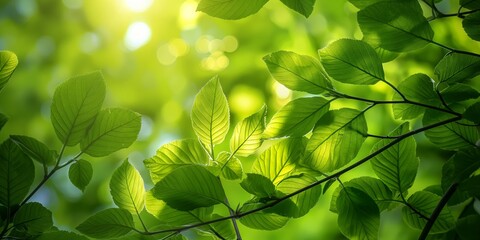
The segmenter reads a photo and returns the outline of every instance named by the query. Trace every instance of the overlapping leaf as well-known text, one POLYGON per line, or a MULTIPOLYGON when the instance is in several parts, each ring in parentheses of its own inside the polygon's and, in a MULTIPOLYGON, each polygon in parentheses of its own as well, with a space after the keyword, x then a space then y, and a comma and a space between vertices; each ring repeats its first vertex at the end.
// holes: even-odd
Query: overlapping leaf
POLYGON ((306 17, 310 16, 311 12, 312 13, 314 5, 316 0, 281 0, 285 5, 306 17))
POLYGON ((465 31, 468 35, 471 38, 477 41, 480 41, 480 27, 479 29, 480 23, 480 12, 476 12, 466 16, 462 22, 463 27, 465 31))
POLYGON ((53 224, 52 219, 52 213, 47 209, 39 203, 35 202, 29 202, 22 206, 17 212, 14 217, 13 222, 14 225, 17 230, 28 233, 34 235, 39 234, 51 228, 53 224))
POLYGON ((8 51, 0 51, 0 93, 9 80, 12 75, 18 64, 18 59, 16 55, 12 52, 8 51))
POLYGON ((112 208, 101 211, 90 217, 78 226, 77 230, 86 235, 90 237, 96 238, 100 238, 109 239, 120 237, 128 233, 135 228, 132 215, 127 210, 121 209, 112 208))
POLYGON ((260 198, 270 198, 274 196, 275 194, 275 185, 266 177, 259 174, 252 173, 248 173, 246 178, 242 181, 241 185, 244 190, 260 198))
POLYGON ((246 157, 254 153, 261 145, 263 141, 262 134, 265 128, 266 106, 263 106, 258 112, 244 119, 237 124, 234 129, 233 134, 230 141, 230 151, 235 155, 239 156, 246 157))
MULTIPOLYGON (((296 206, 295 212, 293 213, 293 217, 297 218, 303 216, 308 213, 310 209, 314 207, 322 193, 321 185, 317 185, 317 186, 302 192, 290 198, 296 206)), ((299 174, 301 175, 293 176, 289 177, 281 181, 277 186, 277 190, 285 194, 289 194, 294 192, 310 185, 317 181, 315 177, 305 174, 299 174)))
POLYGON ((450 53, 445 56, 435 67, 435 73, 438 82, 445 82, 450 84, 459 82, 463 82, 476 76, 480 74, 480 57, 474 56, 458 53, 450 53))
POLYGON ((480 158, 480 150, 474 147, 461 151, 459 151, 444 164, 442 170, 442 176, 441 185, 443 190, 447 190, 451 184, 455 183, 459 183, 463 181, 472 175, 476 170, 480 168, 480 161, 477 160, 480 158))
POLYGON ((224 19, 240 19, 246 17, 255 13, 259 11, 268 0, 252 0, 248 1, 240 0, 201 0, 197 7, 197 11, 201 11, 206 13, 212 16, 224 19))
POLYGON ((475 9, 480 9, 480 2, 479 2, 476 0, 461 0, 459 1, 461 6, 465 8, 474 10, 475 9))
POLYGON ((126 160, 125 160, 123 164, 118 168, 114 172, 110 181, 110 192, 112 196, 114 202, 119 208, 124 209, 128 211, 133 214, 140 214, 144 207, 145 201, 145 194, 144 183, 142 178, 139 172, 126 160))
POLYGON ((227 152, 221 152, 218 156, 216 161, 218 162, 221 173, 219 174, 224 178, 230 180, 234 180, 241 179, 243 175, 243 169, 241 161, 239 159, 227 152))
POLYGON ((22 149, 22 151, 26 154, 33 159, 45 165, 54 165, 56 161, 56 155, 57 155, 55 151, 51 150, 43 143, 33 138, 28 136, 13 135, 9 137, 22 149))
MULTIPOLYGON (((240 218, 240 222, 244 225, 250 228, 264 230, 273 230, 278 229, 284 226, 288 222, 289 218, 274 213, 256 212, 257 213, 250 214, 240 218)), ((264 203, 246 203, 241 207, 241 212, 246 212, 250 210, 256 209, 262 206, 264 203)))
POLYGON ((465 84, 459 83, 457 83, 449 86, 441 91, 441 94, 446 103, 452 103, 464 101, 466 100, 478 98, 480 95, 480 93, 476 90, 470 86, 465 84))
POLYGON ((78 160, 70 166, 68 175, 70 180, 76 187, 82 191, 84 191, 86 186, 88 185, 92 178, 93 174, 93 170, 92 165, 88 161, 80 159, 81 160, 78 160))

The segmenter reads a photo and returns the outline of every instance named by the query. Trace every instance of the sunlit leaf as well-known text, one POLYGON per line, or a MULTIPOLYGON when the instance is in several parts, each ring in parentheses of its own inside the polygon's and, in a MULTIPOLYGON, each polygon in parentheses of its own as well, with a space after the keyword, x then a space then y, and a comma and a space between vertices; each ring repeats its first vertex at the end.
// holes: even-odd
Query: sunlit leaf
POLYGON ((243 170, 241 161, 239 159, 227 152, 221 152, 218 156, 216 161, 219 163, 220 171, 221 169, 221 176, 226 179, 230 180, 234 180, 241 179, 243 175, 243 170))
POLYGON ((4 114, 0 113, 0 131, 6 123, 7 123, 8 119, 4 114))
POLYGON ((268 0, 252 0, 248 1, 240 0, 201 0, 197 7, 197 11, 201 11, 206 13, 212 16, 224 19, 240 19, 246 17, 255 13, 259 11, 268 0))
POLYGON ((77 76, 72 78, 58 86, 55 91, 51 108, 51 118, 52 124, 59 139, 68 146, 72 146, 78 144, 86 134, 86 131, 93 122, 101 107, 105 97, 106 89, 102 74, 99 72, 94 72, 89 74, 77 76))
POLYGON ((0 204, 9 207, 19 203, 23 200, 28 193, 31 185, 33 183, 35 172, 34 166, 32 160, 26 155, 20 149, 11 139, 6 139, 0 146, 0 204))
POLYGON ((95 121, 89 129, 87 135, 82 140, 80 146, 83 152, 95 157, 99 157, 108 155, 123 148, 129 147, 136 139, 141 127, 141 117, 139 114, 129 110, 117 108, 108 108, 110 109, 105 109, 99 112, 95 120, 95 121))
MULTIPOLYGON (((224 238, 227 239, 236 239, 236 234, 231 221, 225 220, 227 221, 222 221, 211 224, 210 226, 224 238)), ((212 219, 217 219, 223 217, 217 214, 213 214, 212 217, 212 219)))
POLYGON ((345 165, 352 160, 357 154, 366 138, 367 126, 363 112, 352 109, 344 108, 342 109, 329 111, 320 119, 313 130, 313 134, 307 144, 304 164, 316 170, 323 172, 329 172, 339 168, 345 165))
POLYGON ((110 192, 112 196, 114 202, 119 208, 124 209, 128 211, 133 214, 139 214, 143 210, 145 201, 145 194, 144 183, 142 178, 139 172, 129 163, 127 158, 120 167, 115 170, 110 181, 110 192))
POLYGON ((8 51, 0 51, 0 93, 2 90, 8 82, 18 64, 18 59, 16 55, 12 52, 8 51))
POLYGON ((215 144, 218 144, 223 142, 227 133, 228 133, 230 121, 230 117, 228 103, 221 86, 218 77, 214 77, 202 88, 196 96, 193 104, 192 113, 192 121, 193 129, 196 134, 205 147, 211 150, 215 144))
POLYGON ((344 83, 353 84, 370 85, 375 83, 384 79, 384 73, 381 60, 373 48, 363 41, 351 39, 340 39, 330 44, 319 51, 321 62, 328 74, 336 80, 344 83))
POLYGON ((400 52, 414 50, 422 47, 429 43, 433 38, 434 33, 426 18, 423 15, 422 9, 417 1, 382 1, 368 6, 358 12, 357 18, 360 28, 364 35, 365 40, 375 46, 379 46, 387 50, 395 52, 400 52))
POLYGON ((50 165, 54 165, 56 161, 56 152, 50 149, 43 143, 39 141, 34 138, 28 136, 12 135, 10 137, 22 150, 26 154, 33 159, 43 164, 50 165))
MULTIPOLYGON (((403 81, 397 86, 400 91, 408 100, 425 104, 435 106, 439 105, 438 97, 434 90, 433 85, 433 81, 427 75, 423 74, 414 74, 403 81)), ((419 116, 425 112, 425 108, 417 105, 409 104, 393 104, 392 106, 394 115, 396 119, 400 118, 404 120, 413 119, 419 116)), ((398 93, 394 93, 392 100, 395 101, 400 101, 404 99, 398 93)))
POLYGON ((86 186, 88 185, 92 178, 93 174, 93 170, 92 165, 88 161, 80 159, 81 160, 78 160, 70 166, 68 175, 70 180, 76 187, 82 191, 84 191, 86 186))
POLYGON ((338 227, 343 234, 349 238, 354 239, 378 239, 378 231, 380 223, 380 212, 376 204, 369 195, 358 189, 350 187, 346 187, 341 190, 336 201, 336 205, 338 210, 338 227))
POLYGON ((477 41, 480 41, 480 12, 476 12, 466 16, 462 22, 463 27, 465 31, 468 35, 471 38, 477 41))
POLYGON ((319 61, 313 57, 297 54, 293 52, 283 51, 272 53, 264 57, 263 59, 273 77, 279 82, 292 90, 302 91, 314 94, 318 94, 332 88, 332 85, 326 74, 322 68, 319 61))
POLYGON ((275 185, 266 177, 258 174, 252 173, 247 173, 247 176, 241 183, 242 188, 248 192, 260 198, 269 198, 275 195, 275 185))
POLYGON ((127 210, 121 209, 111 208, 99 212, 92 216, 87 219, 76 228, 78 231, 90 237, 97 238, 102 238, 109 239, 113 238, 120 237, 128 233, 134 229, 134 224, 132 215, 127 210))
POLYGON ((258 112, 244 119, 237 124, 234 129, 230 142, 230 151, 237 156, 246 157, 254 153, 261 145, 263 141, 262 138, 262 134, 265 128, 266 106, 263 106, 258 112))
POLYGON ((27 232, 33 235, 41 233, 47 230, 52 227, 53 223, 52 218, 52 213, 47 209, 39 203, 35 202, 29 202, 22 206, 17 212, 14 217, 13 222, 14 226, 17 230, 27 232))
MULTIPOLYGON (((244 225, 250 228, 264 230, 273 230, 278 229, 284 226, 288 222, 289 218, 273 213, 265 213, 260 211, 252 214, 247 215, 241 218, 240 217, 240 222, 244 225)), ((246 203, 241 207, 241 212, 246 212, 251 210, 256 209, 264 205, 265 204, 259 203, 246 203)))
POLYGON ((224 202, 225 193, 219 179, 216 177, 203 167, 194 165, 190 165, 175 170, 166 176, 154 186, 153 195, 157 198, 165 201, 170 206, 179 210, 192 210, 196 208, 210 206, 224 202))
POLYGON ((448 103, 452 103, 478 98, 480 95, 480 93, 475 89, 468 85, 460 83, 458 83, 449 86, 441 91, 441 94, 444 100, 448 103))
POLYGON ((303 136, 313 128, 315 124, 329 109, 331 100, 329 101, 321 97, 311 97, 309 98, 299 98, 291 101, 284 106, 274 114, 267 126, 263 135, 264 138, 274 138, 288 136, 297 136, 295 137, 303 136))
POLYGON ((56 239, 61 240, 59 239, 78 240, 87 240, 89 239, 85 237, 72 232, 62 231, 56 231, 54 232, 49 232, 45 233, 34 239, 39 240, 49 240, 56 239))
POLYGON ((311 12, 312 13, 314 5, 316 0, 281 0, 285 5, 306 17, 310 16, 311 12))
POLYGON ((438 63, 435 68, 435 74, 437 77, 436 81, 441 82, 452 83, 463 82, 472 78, 480 74, 480 57, 473 56, 459 53, 451 53, 442 58, 438 63))
MULTIPOLYGON (((429 192, 423 191, 413 193, 408 199, 407 202, 419 212, 428 217, 432 214, 439 201, 441 197, 435 194, 429 192)), ((453 217, 449 209, 445 207, 441 212, 430 231, 431 234, 447 232, 448 231, 455 227, 455 222, 453 217)), ((411 227, 419 230, 423 229, 427 221, 427 220, 421 217, 411 209, 405 205, 402 210, 403 220, 411 227)))
POLYGON ((467 108, 463 114, 463 116, 464 118, 477 124, 479 124, 480 122, 480 102, 476 102, 467 108))
POLYGON ((461 0, 459 1, 461 6, 465 8, 474 10, 475 9, 480 9, 480 2, 479 2, 476 0, 461 0))
MULTIPOLYGON (((322 192, 321 184, 300 193, 289 199, 291 199, 295 204, 296 206, 296 211, 294 215, 295 218, 301 217, 308 213, 310 209, 315 206, 322 192)), ((289 194, 308 186, 316 182, 316 178, 312 176, 306 174, 302 174, 298 176, 293 176, 285 179, 278 184, 277 190, 285 194, 289 194)))
MULTIPOLYGON (((377 176, 393 191, 397 191, 402 194, 412 186, 418 169, 419 161, 416 155, 416 143, 414 137, 408 137, 390 147, 377 155, 370 161, 373 169, 377 176)), ((392 137, 401 135, 406 133, 410 130, 408 122, 406 122, 394 130, 388 135, 392 137)), ((382 139, 372 147, 372 152, 376 151, 395 140, 391 139, 382 139)))

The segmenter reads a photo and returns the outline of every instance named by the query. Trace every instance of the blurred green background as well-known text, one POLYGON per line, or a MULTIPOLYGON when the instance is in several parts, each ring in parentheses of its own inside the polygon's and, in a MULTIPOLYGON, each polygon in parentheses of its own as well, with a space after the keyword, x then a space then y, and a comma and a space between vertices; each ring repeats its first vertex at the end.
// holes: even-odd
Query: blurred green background
MULTIPOLYGON (((107 86, 107 99, 104 106, 118 106, 131 109, 142 114, 142 129, 137 142, 129 148, 102 159, 86 158, 94 164, 94 179, 83 194, 68 181, 67 171, 60 172, 32 200, 41 202, 53 211, 55 223, 62 229, 72 229, 96 211, 112 206, 108 183, 114 169, 126 158, 142 172, 148 190, 152 185, 142 161, 153 155, 159 146, 175 139, 194 137, 189 116, 195 94, 212 76, 219 75, 230 105, 232 116, 232 127, 239 120, 255 112, 266 102, 270 116, 291 99, 303 95, 291 92, 271 78, 262 60, 263 56, 274 51, 285 50, 316 57, 318 49, 339 38, 354 38, 361 39, 362 35, 356 23, 356 9, 344 0, 335 1, 317 0, 313 14, 307 19, 283 6, 279 0, 269 1, 259 13, 238 21, 221 20, 196 11, 196 0, 0 0, 0 49, 13 51, 18 55, 19 65, 10 82, 0 95, 0 111, 10 118, 0 135, 1 142, 11 134, 28 135, 37 138, 57 150, 61 147, 50 123, 50 105, 55 87, 72 76, 97 70, 103 71, 107 86)), ((244 239, 343 239, 336 226, 336 215, 328 211, 330 195, 333 190, 329 190, 307 216, 291 221, 282 229, 271 232, 254 230, 241 226, 244 239)), ((433 45, 404 55, 385 65, 387 79, 395 84, 411 74, 421 72, 433 76, 433 67, 446 52, 433 45)), ((420 170, 412 192, 439 182, 441 165, 452 153, 439 150, 425 142, 424 136, 418 136, 418 154, 421 160, 420 170)), ((470 41, 463 31, 459 19, 452 18, 432 21, 436 41, 456 48, 474 51, 480 49, 480 44, 470 41)), ((415 239, 418 233, 403 226, 399 209, 382 214, 380 239, 415 239)), ((386 106, 367 113, 369 128, 372 134, 386 134, 398 123, 392 120, 390 108, 386 106)), ((358 87, 336 84, 337 88, 355 95, 379 99, 390 99, 393 92, 384 84, 380 83, 369 87, 358 87)), ((249 198, 234 182, 227 182, 227 191, 234 206, 249 198)), ((372 172, 367 164, 342 177, 343 181, 372 172)), ((458 9, 458 2, 444 0, 438 6, 443 12, 452 13, 458 9)), ((374 141, 368 141, 360 155, 367 155, 374 141)), ((351 102, 342 102, 333 107, 351 106, 364 107, 351 102)), ((248 171, 254 158, 244 160, 244 169, 248 171)), ((75 154, 79 149, 69 149, 70 154, 75 154)), ((228 145, 221 145, 218 149, 227 149, 228 145)), ((429 10, 425 7, 425 14, 429 16, 429 10)), ((39 170, 36 178, 42 177, 39 170)))

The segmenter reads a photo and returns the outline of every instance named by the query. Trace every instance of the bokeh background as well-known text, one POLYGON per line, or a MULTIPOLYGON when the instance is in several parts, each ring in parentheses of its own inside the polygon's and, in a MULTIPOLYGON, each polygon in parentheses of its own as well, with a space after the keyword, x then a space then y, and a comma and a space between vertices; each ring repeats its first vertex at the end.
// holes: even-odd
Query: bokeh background
MULTIPOLYGON (((153 187, 142 161, 152 156, 161 145, 175 139, 194 138, 189 115, 195 94, 212 76, 219 75, 230 105, 232 126, 241 119, 257 111, 265 103, 268 107, 270 116, 290 100, 303 94, 293 93, 271 78, 261 57, 281 49, 317 57, 317 50, 340 38, 354 38, 361 39, 362 35, 356 22, 356 9, 344 0, 333 1, 317 0, 313 14, 307 19, 283 6, 279 0, 269 1, 260 12, 245 19, 234 21, 221 20, 196 11, 198 1, 194 0, 0 0, 0 49, 13 51, 18 55, 19 65, 10 82, 0 95, 0 111, 10 118, 0 135, 1 142, 11 134, 32 136, 44 142, 53 149, 61 148, 50 122, 50 105, 55 87, 72 76, 97 70, 103 71, 107 87, 107 97, 104 107, 115 106, 129 108, 142 114, 142 129, 137 142, 129 148, 102 159, 84 157, 94 165, 94 178, 83 194, 69 182, 66 170, 55 176, 32 200, 41 202, 52 211, 56 225, 63 229, 72 229, 94 212, 112 206, 108 183, 114 169, 126 158, 142 173, 147 189, 153 187)), ((336 227, 336 215, 328 211, 330 198, 334 185, 306 217, 290 221, 284 228, 273 232, 253 230, 242 226, 241 230, 245 239, 344 239, 336 227)), ((421 72, 433 76, 434 65, 446 52, 435 46, 428 46, 420 50, 399 56, 395 61, 385 64, 386 78, 395 84, 411 74, 421 72)), ((437 150, 420 135, 416 137, 419 143, 418 154, 421 160, 420 169, 412 192, 439 182, 442 163, 453 153, 437 150)), ((435 30, 435 40, 453 47, 479 52, 480 45, 470 40, 463 32, 460 19, 450 18, 430 22, 435 30)), ((403 225, 399 209, 382 214, 380 239, 416 239, 418 232, 403 225)), ((386 134, 398 123, 393 120, 390 108, 386 106, 367 113, 370 132, 377 134, 386 134)), ((380 83, 369 87, 358 87, 336 84, 337 88, 355 95, 381 99, 390 99, 393 92, 384 84, 380 83)), ((226 182, 227 191, 234 206, 248 199, 248 194, 241 191, 235 182, 226 182)), ((342 177, 343 181, 366 174, 371 174, 371 167, 367 164, 342 177)), ((443 12, 452 13, 458 9, 457 1, 443 0, 438 6, 443 12)), ((334 107, 350 106, 364 107, 351 102, 339 102, 334 107)), ((374 142, 369 140, 360 154, 365 156, 374 142)), ((244 169, 248 171, 254 158, 243 159, 244 169)), ((79 149, 72 148, 67 152, 73 156, 79 149)), ((229 145, 221 145, 218 149, 227 149, 229 145)), ((429 9, 425 7, 425 14, 429 16, 429 9)), ((419 122, 413 122, 412 126, 419 126, 419 122)))

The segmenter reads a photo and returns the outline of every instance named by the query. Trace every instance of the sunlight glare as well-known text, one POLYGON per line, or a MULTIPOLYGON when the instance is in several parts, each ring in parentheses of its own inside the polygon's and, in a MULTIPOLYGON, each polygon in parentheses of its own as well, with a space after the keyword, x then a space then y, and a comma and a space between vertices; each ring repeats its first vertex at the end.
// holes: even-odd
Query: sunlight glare
POLYGON ((126 46, 129 50, 133 51, 139 48, 144 45, 150 40, 151 34, 151 30, 149 26, 144 22, 134 22, 129 26, 124 39, 124 42, 126 46))
POLYGON ((143 12, 149 8, 152 5, 153 1, 154 0, 125 0, 124 2, 127 8, 132 11, 135 12, 143 12))

